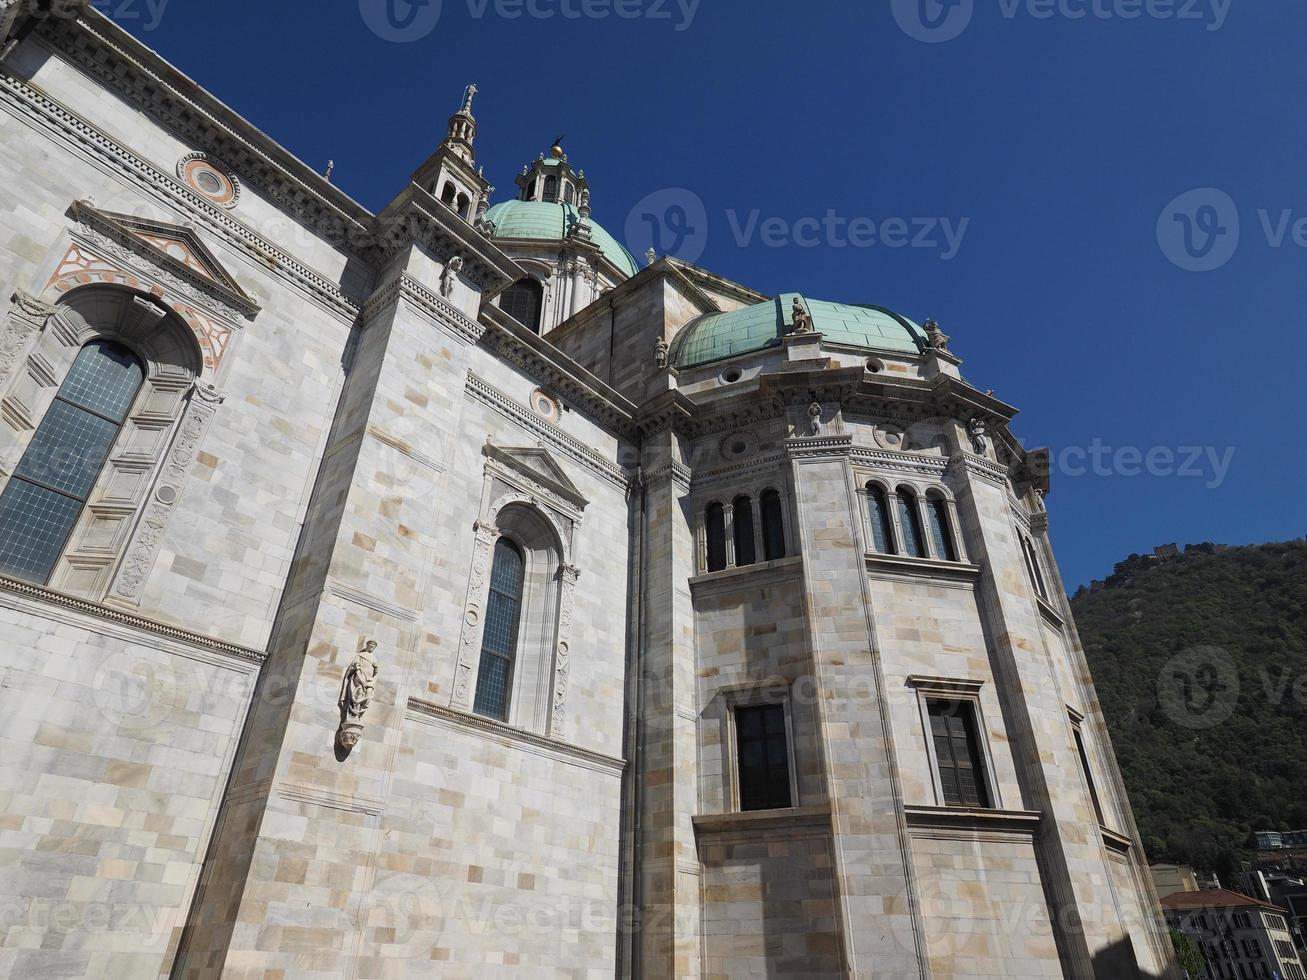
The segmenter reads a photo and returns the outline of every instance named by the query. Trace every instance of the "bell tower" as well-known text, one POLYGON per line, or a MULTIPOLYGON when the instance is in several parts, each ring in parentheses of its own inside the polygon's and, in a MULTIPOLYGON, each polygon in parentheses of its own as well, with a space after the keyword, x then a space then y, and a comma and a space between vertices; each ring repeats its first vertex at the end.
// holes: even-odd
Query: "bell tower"
POLYGON ((443 204, 483 231, 485 214, 493 190, 476 164, 474 142, 478 126, 472 111, 473 100, 478 90, 474 83, 466 87, 461 107, 448 121, 447 134, 437 150, 414 174, 412 180, 443 204))

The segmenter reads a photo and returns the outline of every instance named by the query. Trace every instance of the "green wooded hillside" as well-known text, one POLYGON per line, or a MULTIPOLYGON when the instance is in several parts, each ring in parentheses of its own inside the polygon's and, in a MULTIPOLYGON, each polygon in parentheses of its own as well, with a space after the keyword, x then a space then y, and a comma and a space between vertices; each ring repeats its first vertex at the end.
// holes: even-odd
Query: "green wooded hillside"
POLYGON ((1074 613, 1149 858, 1191 863, 1202 869, 1228 872, 1253 829, 1307 830, 1307 541, 1242 547, 1188 546, 1182 554, 1165 558, 1130 556, 1098 590, 1081 589, 1072 599, 1074 613))

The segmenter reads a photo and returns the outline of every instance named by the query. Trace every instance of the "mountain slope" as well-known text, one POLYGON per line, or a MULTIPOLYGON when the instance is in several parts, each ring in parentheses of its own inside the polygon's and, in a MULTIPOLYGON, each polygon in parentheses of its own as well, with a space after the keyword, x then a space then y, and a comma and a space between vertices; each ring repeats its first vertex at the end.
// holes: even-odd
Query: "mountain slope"
POLYGON ((1162 558, 1130 556, 1099 589, 1081 589, 1072 600, 1073 610, 1149 858, 1187 862, 1208 870, 1227 871, 1252 829, 1307 829, 1307 541, 1242 547, 1188 546, 1183 554, 1162 558))

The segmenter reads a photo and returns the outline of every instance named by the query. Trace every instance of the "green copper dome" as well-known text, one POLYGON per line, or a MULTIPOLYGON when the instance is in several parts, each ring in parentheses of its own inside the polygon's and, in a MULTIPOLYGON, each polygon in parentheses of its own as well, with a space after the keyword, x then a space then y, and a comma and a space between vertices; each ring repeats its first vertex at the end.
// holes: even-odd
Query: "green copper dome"
POLYGON ((878 350, 918 354, 927 344, 926 334, 917 324, 885 308, 863 304, 848 304, 811 300, 794 293, 785 293, 768 302, 732 311, 707 314, 692 322, 676 336, 671 354, 677 367, 684 369, 778 345, 782 337, 792 331, 792 309, 795 298, 799 298, 812 317, 814 332, 822 334, 827 342, 878 350))
MULTIPOLYGON (((580 222, 579 213, 574 206, 558 202, 525 201, 513 200, 493 205, 486 214, 495 225, 495 238, 521 238, 561 242, 580 222)), ((592 218, 592 241, 615 266, 628 276, 634 276, 639 270, 635 257, 592 218)))

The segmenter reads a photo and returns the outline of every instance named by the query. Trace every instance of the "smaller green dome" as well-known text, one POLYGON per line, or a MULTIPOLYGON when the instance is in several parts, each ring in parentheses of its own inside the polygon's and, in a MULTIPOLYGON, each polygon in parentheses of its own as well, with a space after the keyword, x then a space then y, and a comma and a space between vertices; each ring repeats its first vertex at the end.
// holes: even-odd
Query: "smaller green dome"
POLYGON ((925 349, 927 338, 922 328, 912 321, 882 307, 865 304, 847 304, 808 299, 796 293, 784 293, 770 301, 732 311, 707 314, 693 321, 679 332, 673 343, 672 356, 677 367, 685 369, 779 345, 781 338, 792 331, 791 310, 797 297, 812 316, 814 332, 822 334, 826 341, 874 350, 883 350, 915 354, 925 349))
MULTIPOLYGON (((562 242, 580 222, 579 213, 574 206, 560 202, 548 202, 511 200, 494 205, 487 211, 487 217, 495 224, 495 238, 520 238, 562 242)), ((591 218, 592 241, 615 266, 628 276, 635 276, 640 268, 631 253, 591 218)))

